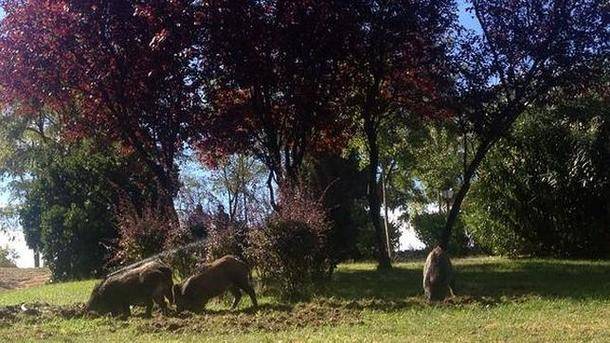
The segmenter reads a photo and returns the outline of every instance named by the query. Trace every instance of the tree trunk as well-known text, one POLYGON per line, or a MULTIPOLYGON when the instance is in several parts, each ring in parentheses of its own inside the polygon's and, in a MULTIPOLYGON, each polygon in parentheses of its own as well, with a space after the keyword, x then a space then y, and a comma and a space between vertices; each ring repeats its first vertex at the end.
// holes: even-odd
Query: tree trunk
POLYGON ((387 248, 389 258, 391 259, 392 255, 392 251, 389 232, 388 217, 388 208, 386 194, 387 180, 387 176, 382 166, 382 192, 384 212, 384 225, 387 248))
POLYGON ((161 167, 158 163, 144 156, 144 159, 151 170, 155 179, 157 188, 151 205, 157 207, 160 215, 172 225, 172 229, 178 228, 179 224, 179 217, 175 206, 174 201, 179 191, 179 175, 177 170, 173 169, 173 165, 166 165, 165 167, 161 167))
POLYGON ((248 223, 248 195, 245 184, 244 186, 244 195, 243 199, 244 213, 244 223, 247 227, 248 223))
POLYGON ((457 219, 463 201, 471 185, 471 181, 474 176, 476 171, 480 165, 489 150, 493 144, 493 140, 486 140, 477 149, 475 156, 468 166, 464 174, 464 180, 455 198, 448 216, 447 221, 440 240, 439 244, 444 250, 448 249, 451 233, 457 219))
POLYGON ((279 208, 276 202, 275 197, 273 183, 273 172, 271 171, 270 170, 269 175, 267 181, 267 185, 269 192, 269 196, 270 204, 273 209, 274 210, 278 212, 279 208))
POLYGON ((175 229, 179 227, 179 217, 174 202, 174 197, 170 195, 166 194, 161 194, 160 204, 161 206, 161 212, 162 210, 166 220, 172 225, 171 229, 175 229))
POLYGON ((390 259, 386 247, 383 229, 380 218, 381 204, 378 192, 378 184, 377 173, 379 166, 379 148, 377 144, 377 135, 372 123, 367 123, 365 128, 366 132, 369 151, 369 171, 368 190, 369 216, 374 227, 375 233, 375 241, 377 249, 378 269, 381 270, 388 270, 392 268, 390 259))
POLYGON ((39 268, 40 266, 40 254, 38 249, 37 247, 34 251, 34 266, 35 268, 39 268))
MULTIPOLYGON (((598 169, 606 172, 605 176, 607 180, 610 180, 610 168, 606 167, 610 165, 610 120, 603 120, 599 129, 599 133, 594 145, 594 151, 596 151, 594 158, 595 163, 598 169)), ((605 227, 610 228, 610 196, 606 196, 605 208, 606 222, 605 227)), ((607 184, 607 194, 610 194, 610 184, 607 184)), ((610 242, 610 230, 607 235, 610 242)))

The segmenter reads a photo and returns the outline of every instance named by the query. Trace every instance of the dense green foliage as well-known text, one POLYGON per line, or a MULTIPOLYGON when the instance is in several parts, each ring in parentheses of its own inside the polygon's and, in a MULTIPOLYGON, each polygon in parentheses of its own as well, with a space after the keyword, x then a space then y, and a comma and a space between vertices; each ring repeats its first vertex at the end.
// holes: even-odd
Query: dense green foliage
POLYGON ((466 221, 476 240, 482 245, 499 254, 574 257, 610 257, 610 180, 609 176, 610 136, 610 113, 607 101, 603 101, 596 97, 589 97, 575 102, 565 103, 553 108, 532 110, 517 124, 513 133, 493 150, 483 166, 468 202, 466 221))
POLYGON ((108 176, 121 168, 120 161, 107 151, 95 151, 90 144, 79 144, 69 147, 67 151, 49 151, 47 158, 38 161, 39 165, 32 177, 21 186, 25 194, 19 214, 21 222, 29 247, 38 247, 45 258, 46 265, 52 270, 54 278, 59 279, 88 277, 101 274, 111 252, 107 247, 112 246, 117 236, 113 212, 116 199, 112 186, 108 181, 108 176))
POLYGON ((0 128, 0 177, 6 178, 12 194, 11 214, 2 220, 11 226, 21 224, 27 245, 42 254, 55 279, 79 278, 90 277, 102 273, 117 235, 113 213, 117 200, 116 188, 120 186, 129 194, 140 194, 130 175, 134 170, 125 166, 126 157, 121 157, 114 145, 92 139, 73 141, 64 139, 59 132, 61 128, 54 113, 42 111, 35 117, 22 117, 9 110, 1 113, 2 121, 0 128))
MULTIPOLYGON (((366 168, 362 168, 361 156, 352 150, 347 156, 333 155, 327 155, 306 162, 303 172, 303 178, 308 188, 312 190, 316 197, 320 198, 328 215, 331 226, 327 239, 330 257, 336 263, 348 260, 368 260, 373 259, 378 255, 375 243, 375 231, 367 216, 366 187, 366 168)), ((397 223, 388 222, 391 250, 396 252, 399 248, 400 229, 397 223)))
POLYGON ((422 129, 422 133, 425 137, 423 142, 414 147, 415 162, 413 167, 415 176, 422 186, 423 199, 416 199, 421 203, 434 203, 439 204, 439 207, 446 210, 447 203, 447 199, 443 199, 442 192, 450 190, 455 191, 459 186, 463 177, 464 159, 465 143, 462 136, 458 135, 458 128, 451 123, 445 122, 426 126, 422 129))
MULTIPOLYGON (((440 239, 447 215, 446 213, 441 212, 439 213, 426 213, 416 214, 412 219, 412 226, 418 238, 425 244, 427 249, 432 249, 437 245, 440 239)), ((460 256, 465 255, 473 249, 471 241, 467 235, 462 221, 458 221, 452 233, 448 248, 451 255, 460 256)))
POLYGON ((331 230, 328 237, 329 244, 331 248, 331 259, 340 261, 351 256, 356 253, 355 243, 358 237, 362 224, 366 222, 366 218, 359 217, 355 215, 359 205, 357 201, 365 196, 365 191, 364 187, 366 180, 358 165, 358 158, 354 153, 346 158, 336 155, 327 155, 314 160, 308 160, 305 165, 303 177, 308 187, 320 198, 328 214, 331 225, 331 230))

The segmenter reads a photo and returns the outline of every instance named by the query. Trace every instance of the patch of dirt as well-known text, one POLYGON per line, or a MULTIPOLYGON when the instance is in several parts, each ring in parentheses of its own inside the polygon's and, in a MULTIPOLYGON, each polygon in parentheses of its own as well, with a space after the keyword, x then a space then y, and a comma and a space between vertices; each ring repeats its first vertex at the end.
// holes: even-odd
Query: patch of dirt
POLYGON ((311 303, 298 304, 293 307, 277 305, 264 305, 255 310, 249 310, 236 312, 230 311, 219 311, 215 312, 209 311, 203 314, 182 313, 167 317, 158 315, 152 319, 141 324, 138 328, 143 332, 211 332, 229 334, 257 331, 266 331, 275 332, 304 327, 336 326, 344 324, 353 325, 362 324, 361 311, 348 308, 338 303, 331 306, 326 302, 313 302, 311 303))
MULTIPOLYGON (((361 309, 346 303, 325 300, 291 306, 285 305, 263 305, 256 309, 248 309, 241 311, 224 310, 220 311, 206 311, 202 314, 196 314, 188 312, 180 313, 171 312, 167 316, 155 311, 152 318, 143 318, 143 308, 136 307, 128 320, 116 318, 107 323, 111 325, 134 325, 137 330, 148 333, 165 332, 210 332, 230 334, 257 331, 267 331, 274 332, 304 327, 336 326, 344 324, 353 325, 362 324, 361 309)), ((44 303, 30 303, 19 305, 0 307, 0 327, 10 326, 17 322, 34 323, 55 318, 71 319, 84 317, 91 318, 97 317, 87 313, 84 303, 68 306, 55 306, 44 303)))
POLYGON ((49 281, 51 274, 47 268, 0 268, 0 291, 33 287, 47 283, 49 281))
POLYGON ((14 323, 18 321, 26 321, 24 322, 34 321, 38 322, 41 319, 50 319, 56 317, 68 319, 84 316, 86 313, 84 304, 80 304, 65 306, 56 306, 45 303, 27 303, 29 304, 24 304, 0 307, 0 327, 14 323))
MULTIPOLYGON (((104 323, 111 326, 131 326, 143 333, 153 333, 168 332, 183 333, 196 332, 200 333, 211 332, 223 334, 245 333, 256 331, 276 332, 306 327, 314 327, 346 325, 358 325, 363 323, 362 311, 396 311, 411 307, 442 306, 478 306, 489 307, 508 302, 519 302, 523 299, 504 297, 499 299, 488 297, 457 296, 438 303, 428 304, 422 297, 400 300, 364 299, 349 301, 326 298, 320 298, 308 303, 299 303, 295 305, 277 305, 265 304, 256 309, 248 309, 240 311, 224 310, 207 310, 201 314, 195 314, 190 312, 176 313, 172 311, 166 316, 156 310, 151 318, 144 318, 144 307, 133 307, 130 319, 116 318, 104 323)), ((58 318, 68 319, 85 317, 90 318, 99 317, 86 312, 84 303, 66 306, 56 306, 43 303, 29 303, 19 305, 0 307, 0 327, 7 327, 17 322, 32 323, 58 318)))

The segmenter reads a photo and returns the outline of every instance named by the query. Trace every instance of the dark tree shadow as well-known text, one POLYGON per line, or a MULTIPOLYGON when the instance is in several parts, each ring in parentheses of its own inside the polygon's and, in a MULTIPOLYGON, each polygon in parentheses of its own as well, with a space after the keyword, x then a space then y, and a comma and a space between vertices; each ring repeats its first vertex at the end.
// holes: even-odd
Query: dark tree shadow
POLYGON ((608 299, 610 295, 610 265, 590 263, 557 261, 536 261, 518 260, 511 263, 512 268, 507 268, 507 264, 489 263, 460 266, 456 280, 458 293, 482 296, 497 297, 515 297, 533 295, 545 298, 567 298, 575 300, 594 299, 608 299))
MULTIPOLYGON (((457 297, 439 305, 447 305, 477 303, 483 305, 495 305, 507 302, 514 302, 529 296, 553 299, 566 298, 577 300, 610 298, 610 264, 562 261, 520 260, 513 260, 508 262, 498 263, 491 262, 456 265, 456 283, 455 292, 457 297)), ((340 270, 336 272, 330 285, 317 294, 323 297, 330 297, 353 304, 352 306, 384 311, 393 311, 415 306, 428 306, 423 296, 422 283, 422 265, 406 267, 399 265, 390 272, 340 270)))

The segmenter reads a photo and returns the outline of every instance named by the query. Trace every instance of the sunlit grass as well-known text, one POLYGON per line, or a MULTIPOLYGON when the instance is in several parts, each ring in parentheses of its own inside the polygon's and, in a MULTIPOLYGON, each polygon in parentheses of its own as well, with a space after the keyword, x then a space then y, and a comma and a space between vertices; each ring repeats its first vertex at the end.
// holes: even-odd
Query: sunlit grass
MULTIPOLYGON (((456 291, 459 297, 447 303, 430 305, 423 300, 421 288, 421 261, 397 264, 393 272, 377 273, 373 263, 364 263, 341 265, 333 277, 333 281, 308 303, 285 306, 270 297, 261 297, 261 310, 255 313, 249 310, 250 303, 245 296, 239 311, 227 311, 230 303, 221 301, 211 304, 209 313, 201 316, 165 318, 158 314, 151 320, 135 316, 126 321, 108 318, 95 319, 27 318, 10 323, 0 322, 0 341, 44 340, 51 341, 139 341, 143 342, 168 341, 194 342, 295 341, 363 341, 382 342, 437 341, 460 342, 489 341, 543 341, 547 342, 590 341, 606 342, 610 336, 610 262, 547 260, 539 259, 517 260, 484 257, 454 260, 458 276, 456 291)), ((39 302, 64 305, 86 301, 94 281, 82 281, 0 293, 0 305, 39 302)))
POLYGON ((42 302, 57 305, 66 305, 81 302, 85 302, 96 280, 81 281, 52 284, 25 289, 12 291, 7 291, 0 293, 0 306, 12 305, 22 303, 42 302))

